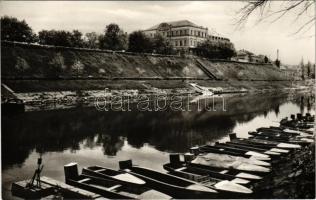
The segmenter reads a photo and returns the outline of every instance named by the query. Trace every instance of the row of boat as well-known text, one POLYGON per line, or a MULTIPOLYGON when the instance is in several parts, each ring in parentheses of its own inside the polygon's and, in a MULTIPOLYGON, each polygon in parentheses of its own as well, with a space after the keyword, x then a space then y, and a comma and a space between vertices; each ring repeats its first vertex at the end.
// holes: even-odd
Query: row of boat
MULTIPOLYGON (((119 161, 120 170, 115 170, 100 166, 92 166, 83 168, 82 173, 78 175, 78 167, 76 163, 71 163, 64 166, 66 182, 67 184, 99 194, 107 198, 114 199, 143 199, 200 198, 248 198, 255 192, 254 183, 264 180, 265 176, 273 171, 273 166, 280 161, 284 157, 300 149, 304 146, 314 143, 314 137, 310 132, 310 127, 302 127, 296 128, 292 126, 286 126, 283 124, 279 127, 258 128, 255 132, 249 132, 251 138, 237 138, 236 134, 230 134, 230 142, 222 143, 217 142, 213 145, 205 145, 192 147, 188 153, 182 155, 178 154, 170 154, 170 162, 162 166, 168 173, 159 172, 155 170, 133 165, 132 160, 119 161)), ((299 116, 300 120, 296 119, 296 123, 309 123, 314 116, 299 116)))

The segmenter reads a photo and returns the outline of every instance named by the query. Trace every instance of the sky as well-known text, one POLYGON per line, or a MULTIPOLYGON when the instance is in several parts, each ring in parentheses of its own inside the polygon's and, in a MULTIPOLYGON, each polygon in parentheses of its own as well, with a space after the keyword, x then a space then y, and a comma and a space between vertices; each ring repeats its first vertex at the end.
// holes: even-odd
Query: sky
MULTIPOLYGON (((315 25, 312 25, 311 29, 293 35, 308 18, 315 15, 314 8, 310 9, 295 21, 295 19, 299 10, 294 10, 273 23, 275 17, 271 17, 259 23, 258 20, 260 17, 259 11, 250 17, 248 22, 242 29, 238 29, 235 22, 238 18, 237 12, 247 3, 239 1, 151 1, 58 1, 0 1, 0 10, 1 16, 6 15, 15 17, 21 20, 25 19, 35 32, 37 32, 43 29, 70 30, 77 29, 83 33, 92 32, 102 33, 108 23, 116 23, 125 31, 129 33, 133 31, 145 29, 162 22, 181 20, 185 19, 197 24, 208 28, 210 32, 214 30, 221 35, 229 38, 234 44, 236 49, 246 49, 256 54, 263 54, 274 60, 278 48, 281 62, 292 65, 299 64, 302 58, 306 61, 315 62, 315 25)), ((270 9, 273 11, 283 6, 285 1, 280 1, 276 2, 272 2, 270 9)))

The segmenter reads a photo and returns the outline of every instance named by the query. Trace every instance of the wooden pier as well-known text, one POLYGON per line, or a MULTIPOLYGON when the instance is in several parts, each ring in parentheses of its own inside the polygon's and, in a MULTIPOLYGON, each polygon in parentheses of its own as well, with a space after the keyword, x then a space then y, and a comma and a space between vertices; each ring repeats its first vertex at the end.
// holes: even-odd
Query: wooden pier
POLYGON ((61 196, 65 198, 76 199, 107 199, 100 195, 95 193, 78 188, 69 185, 64 183, 48 177, 42 176, 41 179, 41 183, 40 187, 31 186, 27 186, 30 181, 31 180, 25 180, 13 183, 12 186, 12 194, 23 198, 37 199, 44 198, 48 198, 48 196, 61 196))

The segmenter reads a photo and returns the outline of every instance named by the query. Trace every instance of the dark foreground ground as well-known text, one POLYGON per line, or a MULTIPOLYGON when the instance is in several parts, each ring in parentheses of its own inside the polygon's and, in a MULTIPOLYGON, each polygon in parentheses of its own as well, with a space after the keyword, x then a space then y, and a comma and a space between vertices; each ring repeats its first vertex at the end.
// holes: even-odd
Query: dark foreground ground
POLYGON ((286 157, 283 161, 279 163, 275 166, 273 172, 269 176, 265 178, 263 182, 257 183, 256 188, 256 194, 254 198, 267 198, 271 199, 275 198, 282 199, 315 199, 315 144, 305 147, 300 151, 293 152, 291 155, 286 157))

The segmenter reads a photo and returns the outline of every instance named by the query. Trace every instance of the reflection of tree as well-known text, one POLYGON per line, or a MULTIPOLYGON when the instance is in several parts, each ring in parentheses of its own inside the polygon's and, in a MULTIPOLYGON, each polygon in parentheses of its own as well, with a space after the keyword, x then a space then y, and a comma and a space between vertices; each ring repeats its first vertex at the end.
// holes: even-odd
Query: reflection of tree
POLYGON ((304 112, 304 96, 301 96, 300 101, 300 113, 303 114, 304 112))
POLYGON ((279 111, 280 113, 279 106, 280 105, 276 105, 276 107, 274 109, 275 114, 278 118, 279 111))
POLYGON ((119 150, 123 147, 124 142, 123 138, 116 135, 99 134, 97 138, 97 139, 96 143, 102 145, 103 147, 103 149, 104 155, 115 156, 119 150))
POLYGON ((95 137, 94 135, 91 135, 87 136, 87 137, 84 143, 84 147, 91 149, 92 149, 96 146, 95 137))
MULTIPOLYGON (((2 117, 2 158, 3 168, 16 164, 22 164, 32 150, 46 152, 57 151, 61 152, 68 149, 74 152, 82 147, 91 149, 102 145, 104 154, 114 156, 120 151, 124 143, 124 139, 121 137, 126 137, 129 144, 134 147, 139 148, 148 143, 153 146, 162 151, 175 152, 183 152, 193 145, 199 144, 203 144, 208 141, 214 141, 225 136, 232 131, 235 126, 236 122, 241 123, 248 122, 265 111, 266 112, 277 110, 275 105, 281 105, 287 101, 287 97, 280 94, 279 96, 275 95, 267 96, 263 99, 254 95, 240 96, 227 99, 227 111, 205 111, 197 112, 194 106, 191 112, 175 112, 170 110, 163 112, 143 112, 139 111, 125 112, 99 112, 92 108, 83 108, 67 110, 36 112, 26 113, 21 115, 2 117)), ((301 99, 297 98, 297 104, 301 99)))
POLYGON ((313 103, 314 105, 315 100, 313 95, 309 96, 307 98, 307 103, 306 108, 307 106, 307 112, 310 112, 312 109, 313 103))

